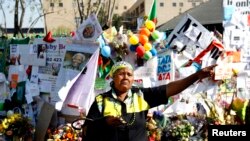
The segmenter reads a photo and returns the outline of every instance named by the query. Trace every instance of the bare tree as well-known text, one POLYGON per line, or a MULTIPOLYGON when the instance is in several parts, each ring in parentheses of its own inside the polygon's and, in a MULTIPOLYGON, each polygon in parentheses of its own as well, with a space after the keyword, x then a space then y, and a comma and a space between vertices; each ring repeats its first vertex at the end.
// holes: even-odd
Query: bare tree
MULTIPOLYGON (((98 15, 100 10, 103 5, 102 2, 106 0, 99 0, 96 2, 94 4, 92 0, 88 0, 86 4, 87 4, 86 8, 87 6, 86 13, 85 10, 84 1, 82 0, 76 0, 77 4, 77 7, 80 18, 80 22, 81 24, 84 20, 85 19, 92 13, 96 13, 94 14, 98 15)), ((75 14, 75 16, 78 16, 78 14, 75 14)))
POLYGON ((84 12, 84 5, 83 0, 79 1, 80 0, 77 0, 77 5, 80 18, 80 23, 82 23, 84 19, 84 15, 85 17, 84 12))
MULTIPOLYGON (((23 21, 26 9, 25 11, 25 9, 26 5, 25 7, 25 0, 20 0, 21 10, 21 14, 19 23, 19 27, 21 30, 23 23, 23 21)), ((22 32, 21 33, 22 35, 22 32)), ((22 36, 23 38, 23 35, 22 36)))
POLYGON ((5 12, 3 8, 3 4, 5 1, 6 0, 1 0, 0 3, 0 8, 2 11, 3 16, 4 20, 4 27, 1 27, 3 31, 2 32, 4 36, 4 33, 7 34, 7 27, 6 20, 6 16, 5 12), (4 28, 5 30, 6 31, 3 30, 4 28))
POLYGON ((107 22, 108 26, 112 26, 112 21, 114 8, 115 6, 116 0, 109 0, 108 3, 108 11, 107 9, 108 13, 108 21, 107 22))
POLYGON ((19 17, 18 19, 19 15, 18 17, 19 10, 18 6, 19 4, 19 0, 16 0, 15 2, 15 6, 14 19, 14 35, 12 36, 17 37, 15 36, 19 33, 20 29, 18 23, 19 17))
MULTIPOLYGON (((27 29, 27 33, 28 35, 30 31, 33 27, 38 21, 41 17, 44 17, 44 21, 46 18, 45 17, 46 15, 54 13, 55 12, 49 12, 45 13, 41 15, 38 16, 30 25, 28 31, 27 29)), ((45 21, 45 32, 47 35, 47 25, 45 21)))
MULTIPOLYGON (((40 8, 40 10, 39 9, 38 7, 38 11, 42 11, 40 12, 42 12, 37 20, 38 21, 40 17, 42 17, 43 15, 44 19, 45 32, 47 35, 48 30, 47 32, 47 25, 46 18, 46 14, 44 13, 46 13, 43 5, 42 0, 39 0, 40 8)), ((32 24, 32 26, 33 26, 33 25, 32 24)))
POLYGON ((98 15, 103 4, 102 5, 102 0, 98 0, 97 5, 97 9, 95 13, 97 14, 95 15, 98 15))
POLYGON ((86 16, 87 18, 90 14, 92 9, 91 8, 92 0, 89 0, 87 4, 88 6, 87 10, 87 14, 86 16))
POLYGON ((13 35, 15 38, 18 34, 19 32, 21 35, 23 39, 24 37, 24 36, 21 29, 22 29, 23 20, 25 13, 25 8, 26 8, 25 4, 25 0, 15 0, 15 5, 14 20, 14 35, 13 35), (20 3, 21 8, 21 12, 20 21, 19 18, 19 4, 20 3))

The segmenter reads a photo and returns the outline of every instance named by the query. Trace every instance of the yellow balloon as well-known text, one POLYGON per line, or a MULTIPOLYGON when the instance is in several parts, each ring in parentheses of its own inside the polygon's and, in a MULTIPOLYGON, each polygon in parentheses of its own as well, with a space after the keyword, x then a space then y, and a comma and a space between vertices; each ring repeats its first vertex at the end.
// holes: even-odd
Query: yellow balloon
POLYGON ((145 20, 145 25, 147 29, 151 30, 151 31, 155 29, 155 23, 153 21, 149 20, 147 20, 146 22, 145 20))
POLYGON ((145 51, 148 51, 152 49, 152 47, 151 43, 145 43, 144 45, 145 51))
POLYGON ((130 44, 135 45, 139 43, 139 39, 136 35, 132 35, 129 39, 130 44))

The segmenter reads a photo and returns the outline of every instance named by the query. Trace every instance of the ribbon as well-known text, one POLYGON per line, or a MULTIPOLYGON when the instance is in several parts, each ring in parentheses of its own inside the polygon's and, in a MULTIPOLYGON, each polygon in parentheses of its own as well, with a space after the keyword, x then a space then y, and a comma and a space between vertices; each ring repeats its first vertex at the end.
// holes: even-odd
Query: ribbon
POLYGON ((189 66, 194 62, 199 63, 197 64, 201 64, 201 59, 210 51, 215 47, 216 47, 221 50, 222 49, 224 49, 224 47, 222 43, 217 41, 218 40, 213 40, 208 47, 201 52, 200 53, 200 54, 196 56, 193 60, 189 60, 189 62, 185 65, 186 67, 189 66))

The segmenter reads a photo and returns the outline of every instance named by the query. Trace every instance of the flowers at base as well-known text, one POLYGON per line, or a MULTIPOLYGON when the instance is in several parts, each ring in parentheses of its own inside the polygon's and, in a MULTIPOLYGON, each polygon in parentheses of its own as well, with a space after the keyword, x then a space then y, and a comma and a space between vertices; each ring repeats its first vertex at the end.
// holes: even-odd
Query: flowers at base
POLYGON ((69 124, 65 124, 60 126, 55 129, 50 129, 52 128, 47 129, 47 134, 46 132, 47 140, 47 141, 51 141, 49 140, 56 141, 79 141, 83 140, 81 138, 81 130, 76 130, 69 124))
MULTIPOLYGON (((33 125, 31 124, 31 120, 27 117, 26 117, 19 113, 13 113, 12 111, 12 114, 8 114, 6 118, 3 119, 0 125, 0 133, 5 134, 3 135, 11 137, 16 136, 21 138, 26 137, 32 137, 35 131, 35 129, 33 125)), ((9 113, 11 113, 10 111, 9 113)))
POLYGON ((170 140, 175 140, 188 141, 190 137, 194 135, 195 131, 195 127, 187 120, 183 119, 175 119, 177 120, 173 120, 170 125, 167 126, 164 130, 165 136, 170 140))

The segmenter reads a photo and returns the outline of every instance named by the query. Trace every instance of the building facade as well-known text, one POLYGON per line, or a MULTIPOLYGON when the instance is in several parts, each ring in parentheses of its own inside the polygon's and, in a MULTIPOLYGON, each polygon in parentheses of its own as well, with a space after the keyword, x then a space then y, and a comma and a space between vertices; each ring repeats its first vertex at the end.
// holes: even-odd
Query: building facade
MULTIPOLYGON (((61 35, 67 33, 71 31, 75 31, 79 24, 79 13, 77 4, 76 0, 43 0, 43 6, 46 13, 50 13, 45 15, 45 19, 46 25, 45 29, 54 33, 57 33, 61 35)), ((110 0, 112 1, 105 0, 103 4, 106 10, 108 6, 112 6, 113 2, 115 2, 113 10, 113 15, 116 14, 123 17, 123 23, 127 29, 136 29, 137 23, 137 18, 142 18, 149 14, 151 7, 153 3, 153 0, 110 0)), ((209 0, 157 0, 157 16, 158 22, 156 26, 159 26, 164 23, 176 16, 182 13, 191 8, 193 8, 202 3, 209 0)), ((80 4, 84 7, 85 5, 85 11, 88 4, 89 0, 83 0, 84 3, 80 4)), ((97 1, 93 0, 92 2, 94 3, 97 1)))
POLYGON ((77 22, 76 20, 78 16, 77 7, 75 0, 43 0, 43 7, 45 15, 44 18, 46 24, 45 27, 48 33, 50 31, 55 34, 59 34, 61 35, 70 33, 70 31, 74 31, 76 28, 77 22))
MULTIPOLYGON (((156 26, 159 26, 164 23, 178 15, 207 1, 210 1, 208 0, 156 0, 157 2, 157 21, 158 21, 156 26)), ((123 17, 127 20, 125 21, 131 21, 128 23, 130 27, 128 28, 132 28, 135 29, 137 24, 137 18, 142 18, 148 15, 150 11, 154 0, 137 0, 134 5, 129 8, 128 10, 123 13, 123 17)))
MULTIPOLYGON (((71 31, 75 31, 79 25, 80 23, 80 19, 77 2, 76 0, 43 0, 43 8, 46 14, 45 15, 45 19, 47 32, 50 31, 53 33, 57 33, 61 35, 67 33, 71 31)), ((106 13, 109 6, 114 6, 112 13, 114 14, 121 15, 131 7, 136 1, 137 0, 125 0, 127 1, 119 0, 113 0, 107 1, 107 0, 101 5, 103 6, 105 10, 104 10, 106 13), (116 3, 113 5, 114 1, 116 3)), ((87 10, 89 0, 83 0, 83 3, 80 3, 80 6, 85 9, 84 10, 85 15, 87 10)), ((92 4, 90 5, 94 6, 97 1, 95 0, 91 0, 92 4)))

